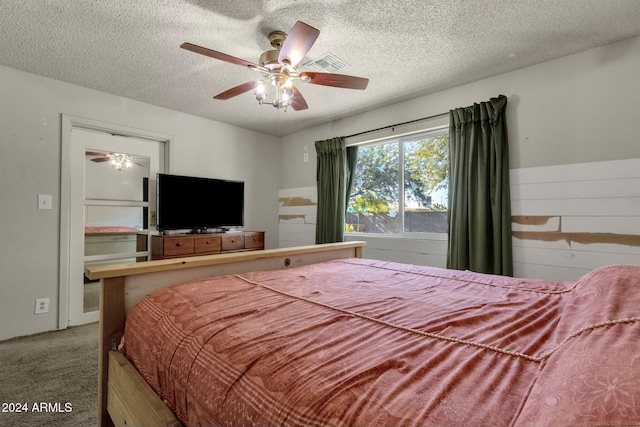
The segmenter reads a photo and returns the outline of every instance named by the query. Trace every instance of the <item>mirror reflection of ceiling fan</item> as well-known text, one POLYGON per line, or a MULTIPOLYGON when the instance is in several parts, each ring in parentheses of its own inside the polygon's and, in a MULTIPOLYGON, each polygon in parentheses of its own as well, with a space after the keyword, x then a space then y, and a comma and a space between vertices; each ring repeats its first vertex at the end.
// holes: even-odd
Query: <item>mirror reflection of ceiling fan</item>
POLYGON ((220 60, 249 68, 263 74, 263 79, 247 82, 227 90, 215 96, 215 99, 226 100, 254 89, 258 104, 269 105, 286 110, 289 106, 295 110, 303 110, 308 108, 306 101, 294 84, 294 80, 300 80, 305 83, 342 88, 365 90, 368 84, 368 79, 341 74, 307 71, 300 72, 297 66, 314 44, 319 34, 318 30, 298 20, 288 35, 281 31, 271 32, 268 36, 270 42, 274 49, 264 52, 259 59, 259 65, 227 54, 189 43, 183 43, 180 47, 184 49, 220 60), (275 89, 275 93, 271 102, 267 98, 265 83, 270 83, 275 89))
POLYGON ((85 151, 86 156, 95 156, 90 160, 97 163, 110 162, 111 166, 116 170, 120 171, 124 169, 129 170, 131 169, 133 165, 144 167, 144 165, 138 162, 136 157, 126 154, 110 152, 110 153, 105 152, 89 151, 85 151))

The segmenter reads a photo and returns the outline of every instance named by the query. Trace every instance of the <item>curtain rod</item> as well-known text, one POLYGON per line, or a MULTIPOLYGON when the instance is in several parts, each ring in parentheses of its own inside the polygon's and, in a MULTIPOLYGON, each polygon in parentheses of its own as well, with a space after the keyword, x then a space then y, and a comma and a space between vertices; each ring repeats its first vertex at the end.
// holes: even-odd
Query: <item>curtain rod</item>
POLYGON ((396 127, 396 126, 400 126, 410 124, 417 122, 426 120, 433 119, 446 116, 451 113, 447 112, 446 113, 442 113, 405 122, 395 124, 382 127, 345 136, 345 138, 350 138, 361 135, 378 131, 396 127))

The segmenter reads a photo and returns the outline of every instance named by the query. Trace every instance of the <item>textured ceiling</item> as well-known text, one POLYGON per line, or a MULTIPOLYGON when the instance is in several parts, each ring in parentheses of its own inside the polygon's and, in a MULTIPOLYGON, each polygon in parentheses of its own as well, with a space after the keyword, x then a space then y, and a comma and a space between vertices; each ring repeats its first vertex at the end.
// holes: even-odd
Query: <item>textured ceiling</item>
POLYGON ((624 39, 640 35, 640 0, 380 0, 372 1, 339 0, 317 1, 293 0, 246 0, 224 1, 182 0, 2 0, 0 14, 0 64, 9 67, 152 104, 278 136, 288 134, 340 117, 423 95, 624 39), (331 53, 348 64, 340 73, 370 78, 366 91, 344 89, 297 83, 309 106, 308 110, 286 112, 257 104, 251 92, 224 101, 214 100, 213 95, 260 76, 254 71, 178 48, 184 42, 190 42, 257 63, 261 52, 271 49, 266 35, 273 30, 288 31, 298 19, 320 30, 320 35, 304 62, 331 53))

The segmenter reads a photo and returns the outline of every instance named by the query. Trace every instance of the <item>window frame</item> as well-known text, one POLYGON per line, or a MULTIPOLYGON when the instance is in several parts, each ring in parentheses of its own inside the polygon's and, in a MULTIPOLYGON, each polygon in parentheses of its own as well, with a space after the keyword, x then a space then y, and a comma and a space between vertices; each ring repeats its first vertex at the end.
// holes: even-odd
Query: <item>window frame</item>
POLYGON ((448 233, 418 232, 404 231, 405 210, 404 171, 404 142, 415 140, 418 135, 421 137, 430 137, 445 134, 449 134, 449 124, 437 126, 413 131, 400 134, 381 137, 366 140, 359 142, 347 142, 346 146, 355 146, 363 148, 395 142, 398 146, 398 183, 399 187, 398 194, 398 215, 400 216, 399 233, 393 233, 351 232, 345 231, 345 236, 352 237, 362 236, 368 238, 407 239, 441 240, 443 241, 448 240, 448 233))

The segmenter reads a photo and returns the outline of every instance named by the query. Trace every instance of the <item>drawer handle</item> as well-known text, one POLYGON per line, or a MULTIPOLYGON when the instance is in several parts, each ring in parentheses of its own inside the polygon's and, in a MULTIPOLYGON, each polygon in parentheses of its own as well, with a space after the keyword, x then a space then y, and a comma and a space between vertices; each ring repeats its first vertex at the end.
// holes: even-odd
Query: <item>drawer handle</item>
POLYGON ((179 242, 177 243, 176 244, 177 248, 178 247, 182 246, 182 244, 183 243, 179 242))
POLYGON ((206 244, 211 244, 211 242, 210 241, 206 241, 206 244))
POLYGON ((257 241, 257 238, 255 237, 254 236, 253 241, 257 241))
POLYGON ((235 239, 231 239, 231 243, 235 243, 235 239))

